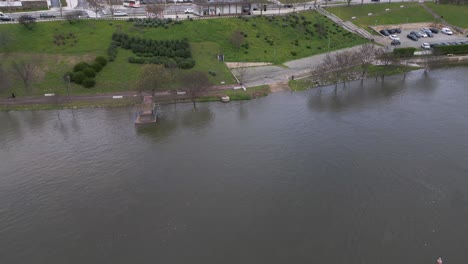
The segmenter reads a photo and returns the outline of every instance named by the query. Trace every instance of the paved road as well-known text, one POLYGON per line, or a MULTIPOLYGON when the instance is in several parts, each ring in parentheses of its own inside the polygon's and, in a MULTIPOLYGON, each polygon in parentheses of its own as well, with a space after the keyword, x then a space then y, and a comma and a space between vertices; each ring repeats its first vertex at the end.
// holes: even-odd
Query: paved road
MULTIPOLYGON (((294 75, 296 78, 301 76, 306 75, 310 72, 312 68, 320 64, 323 60, 323 58, 328 54, 319 54, 309 57, 300 59, 287 62, 284 65, 288 67, 286 68, 278 66, 265 66, 246 68, 245 71, 243 81, 247 87, 258 86, 258 85, 269 84, 281 83, 286 82, 294 75)), ((349 51, 356 51, 361 47, 359 46, 343 49, 330 52, 330 56, 338 52, 349 51)), ((237 74, 238 76, 238 70, 233 70, 237 74)))

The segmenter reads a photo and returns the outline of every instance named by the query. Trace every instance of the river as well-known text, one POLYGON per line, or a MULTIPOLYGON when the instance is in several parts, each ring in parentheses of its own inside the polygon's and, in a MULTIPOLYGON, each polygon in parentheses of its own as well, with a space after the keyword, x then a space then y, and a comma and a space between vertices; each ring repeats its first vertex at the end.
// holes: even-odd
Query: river
POLYGON ((426 75, 421 71, 410 72, 404 81, 402 76, 387 77, 384 83, 370 79, 361 84, 356 81, 335 91, 330 87, 293 93, 279 93, 251 101, 223 103, 199 103, 195 112, 190 103, 160 106, 161 117, 157 126, 136 130, 132 123, 134 108, 116 108, 46 111, 0 112, 0 264, 25 264, 180 263, 267 264, 300 263, 380 263, 434 263, 439 256, 447 263, 466 263, 468 247, 468 76, 466 67, 435 70, 426 75))

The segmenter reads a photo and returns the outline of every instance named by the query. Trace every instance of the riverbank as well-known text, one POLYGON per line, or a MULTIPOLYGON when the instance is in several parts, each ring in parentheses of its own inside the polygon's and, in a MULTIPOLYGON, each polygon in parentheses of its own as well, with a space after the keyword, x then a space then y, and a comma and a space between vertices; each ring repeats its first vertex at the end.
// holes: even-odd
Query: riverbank
MULTIPOLYGON (((74 95, 70 96, 57 94, 58 95, 41 96, 19 97, 14 98, 0 99, 0 111, 18 111, 41 110, 69 109, 88 108, 115 107, 132 106, 140 103, 142 96, 150 94, 135 91, 133 92, 112 93, 93 95, 74 95)), ((267 96, 270 92, 270 88, 267 84, 262 86, 250 87, 245 91, 242 89, 234 89, 235 86, 226 86, 214 87, 210 90, 202 93, 196 100, 198 102, 207 102, 220 101, 220 96, 229 96, 231 101, 244 100, 249 100, 260 97, 267 96)), ((155 102, 163 104, 172 103, 190 102, 191 98, 186 94, 178 94, 171 91, 163 91, 155 94, 155 102)))

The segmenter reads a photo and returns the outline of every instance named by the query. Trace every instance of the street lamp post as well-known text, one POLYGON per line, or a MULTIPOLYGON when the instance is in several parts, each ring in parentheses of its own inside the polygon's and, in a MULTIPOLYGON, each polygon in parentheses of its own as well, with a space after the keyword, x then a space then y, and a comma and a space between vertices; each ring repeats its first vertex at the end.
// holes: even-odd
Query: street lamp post
POLYGON ((67 94, 69 98, 70 96, 70 92, 71 86, 70 88, 70 83, 71 79, 70 81, 70 75, 67 75, 67 80, 68 84, 67 89, 67 94))

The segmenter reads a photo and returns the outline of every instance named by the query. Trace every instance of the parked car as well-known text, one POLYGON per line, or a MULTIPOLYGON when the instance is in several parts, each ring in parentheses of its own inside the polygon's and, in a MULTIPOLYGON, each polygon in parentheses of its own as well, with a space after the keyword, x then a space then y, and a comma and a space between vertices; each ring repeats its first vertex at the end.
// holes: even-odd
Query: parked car
POLYGON ((407 37, 408 38, 414 41, 418 41, 418 37, 416 35, 412 34, 408 34, 407 37))
POLYGON ((430 29, 432 33, 437 34, 439 33, 439 29, 435 28, 430 28, 430 29))
POLYGON ((396 45, 401 45, 401 44, 400 40, 392 40, 391 45, 398 46, 396 45))
POLYGON ((0 21, 13 21, 14 19, 9 16, 8 15, 1 12, 0 13, 0 21))
POLYGON ((432 32, 429 28, 423 28, 420 30, 426 33, 428 37, 433 37, 434 36, 432 32))
POLYGON ((27 20, 31 21, 35 21, 36 19, 37 18, 30 15, 22 15, 21 14, 20 19, 27 21, 27 20))
POLYGON ((379 31, 382 35, 386 36, 389 36, 391 34, 386 30, 381 30, 379 31))
POLYGON ((401 29, 397 28, 392 29, 397 33, 399 33, 397 34, 401 33, 401 29))
POLYGON ((427 43, 422 43, 421 46, 421 48, 425 49, 429 49, 432 47, 427 43))
POLYGON ((293 8, 293 5, 289 4, 285 4, 284 6, 283 4, 283 8, 293 8))
POLYGON ((387 30, 390 34, 394 34, 397 32, 393 29, 387 29, 387 30))
POLYGON ((195 11, 191 8, 186 8, 188 9, 185 9, 184 13, 186 14, 190 14, 194 12, 195 11))
POLYGON ((421 36, 418 32, 414 31, 412 31, 408 34, 413 35, 417 38, 419 39, 421 36))
POLYGON ((388 37, 392 40, 400 40, 398 36, 395 34, 393 34, 388 37))
POLYGON ((421 30, 422 31, 417 32, 419 33, 421 37, 425 38, 428 37, 427 33, 421 30))
POLYGON ((114 14, 114 16, 127 16, 129 15, 125 12, 121 11, 115 11, 114 14))
POLYGON ((454 33, 450 30, 452 29, 447 28, 443 28, 442 27, 441 32, 448 35, 452 35, 454 33))
POLYGON ((38 16, 43 19, 48 18, 55 18, 56 16, 52 14, 48 13, 42 13, 38 16))

